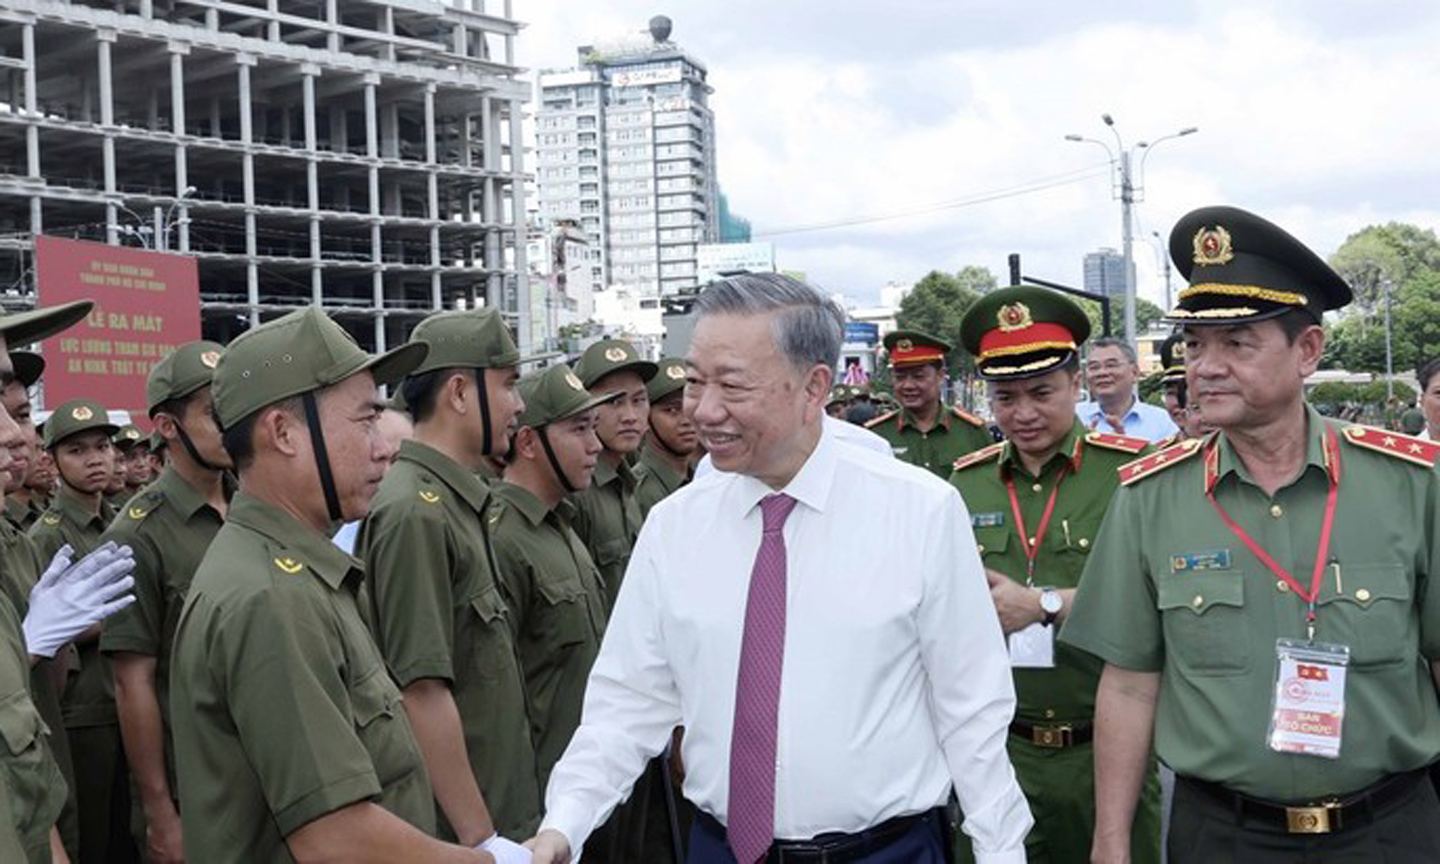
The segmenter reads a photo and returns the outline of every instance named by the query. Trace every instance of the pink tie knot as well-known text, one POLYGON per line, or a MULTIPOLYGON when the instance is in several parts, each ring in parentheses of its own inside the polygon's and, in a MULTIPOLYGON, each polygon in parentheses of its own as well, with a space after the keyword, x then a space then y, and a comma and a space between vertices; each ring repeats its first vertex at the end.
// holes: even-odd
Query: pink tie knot
POLYGON ((797 503, 797 499, 783 493, 768 496, 761 500, 760 505, 762 512, 763 523, 762 532, 767 534, 780 531, 797 503))

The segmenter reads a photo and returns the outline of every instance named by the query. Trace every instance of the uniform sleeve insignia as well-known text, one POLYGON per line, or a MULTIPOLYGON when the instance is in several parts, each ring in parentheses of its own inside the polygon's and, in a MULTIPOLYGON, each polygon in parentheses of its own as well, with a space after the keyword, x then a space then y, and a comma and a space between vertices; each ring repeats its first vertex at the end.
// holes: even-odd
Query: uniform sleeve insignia
POLYGON ((981 418, 958 407, 952 406, 952 411, 955 416, 968 423, 974 426, 983 428, 986 424, 981 418))
POLYGON ((127 512, 128 517, 133 520, 142 520, 149 514, 149 510, 140 506, 131 506, 127 512))
POLYGON ((1202 439, 1186 439, 1178 444, 1125 464, 1118 469, 1121 485, 1127 486, 1180 462, 1189 459, 1202 451, 1202 439))
POLYGON ((1148 440, 1133 437, 1097 432, 1092 432, 1086 435, 1086 442, 1099 447, 1120 451, 1132 454, 1138 454, 1149 444, 1148 440))
POLYGON ((865 423, 865 428, 872 428, 896 417, 899 411, 892 411, 873 418, 865 423))
POLYGON ((287 574, 292 575, 298 574, 304 569, 305 565, 292 558, 286 557, 277 557, 272 561, 278 568, 287 574))
POLYGON ((420 490, 418 493, 419 498, 423 501, 430 504, 435 504, 439 502, 441 498, 440 494, 427 490, 420 490))
POLYGON ((1381 453, 1428 468, 1433 468, 1440 457, 1440 444, 1378 428, 1359 425, 1349 425, 1343 431, 1344 438, 1351 444, 1381 453))
POLYGON ((1004 442, 998 442, 984 448, 972 452, 956 459, 952 465, 952 470, 961 470, 979 464, 991 461, 1000 455, 1004 448, 1004 442))

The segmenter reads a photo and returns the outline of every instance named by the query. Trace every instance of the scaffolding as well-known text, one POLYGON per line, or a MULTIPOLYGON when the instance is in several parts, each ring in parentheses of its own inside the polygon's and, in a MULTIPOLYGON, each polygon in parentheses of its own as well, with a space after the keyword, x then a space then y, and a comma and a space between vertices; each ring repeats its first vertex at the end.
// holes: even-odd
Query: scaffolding
POLYGON ((13 310, 34 305, 33 237, 42 234, 190 254, 198 260, 204 335, 223 342, 256 323, 304 305, 319 304, 371 351, 401 343, 418 320, 435 309, 495 306, 507 314, 524 342, 530 334, 525 239, 522 116, 530 88, 516 78, 515 39, 522 26, 511 17, 511 0, 461 0, 453 5, 425 0, 0 0, 0 305, 13 310))

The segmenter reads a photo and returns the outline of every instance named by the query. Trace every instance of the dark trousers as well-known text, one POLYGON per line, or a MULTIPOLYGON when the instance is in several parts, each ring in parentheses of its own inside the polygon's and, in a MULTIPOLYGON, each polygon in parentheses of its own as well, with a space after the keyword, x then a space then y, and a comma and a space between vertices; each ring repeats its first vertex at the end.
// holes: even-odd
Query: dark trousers
MULTIPOLYGON (((942 811, 933 811, 927 818, 919 821, 908 831, 883 848, 858 860, 855 864, 946 864, 947 860, 942 832, 943 815, 942 811)), ((722 832, 717 831, 718 823, 706 818, 697 818, 691 830, 687 864, 738 864, 722 832)), ((777 860, 778 856, 772 851, 770 860, 777 860)))
POLYGON ((1170 864, 1364 864, 1432 864, 1440 860, 1440 802, 1431 783, 1416 783, 1413 793, 1365 818, 1351 819, 1340 832, 1321 835, 1289 834, 1284 828, 1248 818, 1180 778, 1176 785, 1167 852, 1170 864))
POLYGON ((140 859, 130 830, 131 810, 129 776, 118 724, 69 728, 68 732, 75 772, 79 843, 79 864, 132 864, 140 859))

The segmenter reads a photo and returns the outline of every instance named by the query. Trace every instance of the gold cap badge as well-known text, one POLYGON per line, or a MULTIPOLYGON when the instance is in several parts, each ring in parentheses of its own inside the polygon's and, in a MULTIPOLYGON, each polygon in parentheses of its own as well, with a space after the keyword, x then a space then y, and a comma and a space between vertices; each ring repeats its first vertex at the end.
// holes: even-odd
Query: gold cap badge
POLYGON ((624 349, 619 347, 613 347, 606 350, 604 355, 607 360, 611 362, 620 362, 626 359, 628 355, 624 349))
POLYGON ((678 366, 671 366, 666 369, 666 376, 672 380, 683 380, 685 377, 685 373, 684 369, 678 366))
POLYGON ((1218 225, 1212 228, 1203 228, 1198 230, 1193 240, 1193 262, 1198 265, 1214 266, 1227 264, 1234 258, 1231 235, 1225 228, 1218 225))
POLYGON ((580 379, 572 373, 566 373, 565 378, 567 384, 573 389, 579 391, 584 390, 584 386, 580 379))
POLYGON ((903 338, 896 341, 896 350, 899 352, 908 352, 914 349, 913 341, 907 338, 903 338))
POLYGON ((136 440, 141 436, 137 429, 130 428, 125 430, 124 437, 129 440, 136 440))
POLYGON ((1003 331, 1008 332, 1029 327, 1034 323, 1028 306, 1023 303, 1005 304, 998 310, 997 317, 999 328, 1003 331))
POLYGON ((201 363, 206 367, 213 369, 217 366, 219 358, 219 353, 212 351, 202 352, 199 358, 201 363))
POLYGON ((72 409, 71 415, 74 420, 81 421, 86 421, 90 419, 94 416, 90 408, 82 405, 72 409))
POLYGON ((1184 360, 1186 355, 1185 343, 1177 341, 1172 350, 1172 360, 1184 360))

